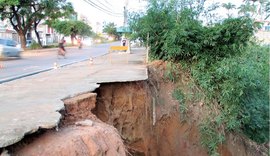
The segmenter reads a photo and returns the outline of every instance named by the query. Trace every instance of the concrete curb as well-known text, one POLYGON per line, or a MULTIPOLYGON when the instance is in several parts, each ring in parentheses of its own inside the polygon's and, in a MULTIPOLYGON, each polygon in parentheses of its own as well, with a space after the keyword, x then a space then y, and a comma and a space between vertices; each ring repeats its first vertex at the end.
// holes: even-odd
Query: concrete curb
MULTIPOLYGON (((8 82, 22 78, 29 76, 35 75, 43 72, 49 71, 55 69, 54 67, 49 67, 51 68, 47 68, 45 69, 39 70, 32 72, 16 76, 4 79, 2 79, 0 80, 0 84, 8 82)), ((67 63, 60 65, 59 68, 63 67, 77 63, 83 62, 88 60, 91 58, 86 58, 88 59, 84 59, 80 60, 67 63)), ((98 56, 92 58, 95 58, 99 57, 109 54, 108 53, 98 56)))
MULTIPOLYGON (((57 48, 42 48, 44 49, 39 49, 27 50, 23 51, 22 54, 27 53, 25 54, 32 53, 38 53, 42 52, 55 51, 59 49, 57 48)), ((72 49, 79 48, 77 46, 74 46, 70 47, 65 47, 65 49, 72 49)))

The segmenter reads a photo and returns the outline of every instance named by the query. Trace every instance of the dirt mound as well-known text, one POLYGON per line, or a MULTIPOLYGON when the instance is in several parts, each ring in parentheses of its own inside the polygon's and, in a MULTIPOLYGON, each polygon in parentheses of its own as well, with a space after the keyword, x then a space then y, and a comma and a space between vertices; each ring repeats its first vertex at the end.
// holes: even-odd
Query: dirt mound
POLYGON ((40 155, 38 156, 59 155, 70 155, 68 156, 77 155, 84 155, 95 156, 106 155, 110 156, 115 155, 125 155, 126 152, 122 141, 115 128, 106 124, 89 120, 84 120, 86 121, 79 122, 75 125, 66 127, 57 132, 56 131, 52 132, 48 132, 42 135, 36 139, 30 144, 12 154, 14 155, 27 156, 33 156, 40 155))
MULTIPOLYGON (((84 93, 86 94, 81 94, 75 97, 69 98, 64 100, 65 109, 61 111, 63 118, 60 124, 60 128, 58 131, 52 130, 43 133, 30 136, 27 137, 18 144, 8 148, 8 150, 12 155, 29 156, 33 156, 40 155, 38 156, 59 155, 87 155, 92 156, 109 155, 107 156, 116 155, 122 156, 126 155, 126 150, 122 140, 117 131, 114 127, 109 125, 102 122, 94 115, 90 111, 95 108, 96 102, 96 93, 84 93)), ((7 154, 7 151, 2 152, 7 154)))

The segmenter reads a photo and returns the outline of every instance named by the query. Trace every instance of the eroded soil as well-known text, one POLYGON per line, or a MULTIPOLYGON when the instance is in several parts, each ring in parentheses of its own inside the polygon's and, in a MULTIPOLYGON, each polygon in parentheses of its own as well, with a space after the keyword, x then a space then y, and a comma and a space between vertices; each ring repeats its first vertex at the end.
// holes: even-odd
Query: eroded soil
MULTIPOLYGON (((172 97, 173 90, 175 89, 175 84, 164 77, 166 63, 161 61, 157 61, 149 64, 149 79, 145 81, 118 83, 109 83, 101 84, 100 88, 93 93, 85 93, 69 99, 64 99, 65 109, 61 111, 63 118, 60 122, 58 131, 54 130, 50 130, 27 140, 27 138, 15 145, 6 149, 2 149, 2 155, 6 154, 17 155, 25 155, 29 156, 33 155, 86 155, 95 156, 104 155, 113 156, 132 155, 139 156, 143 155, 150 156, 173 156, 177 155, 186 156, 208 156, 206 148, 202 147, 200 143, 200 134, 198 128, 199 121, 202 116, 207 113, 202 100, 187 101, 187 116, 183 117, 180 112, 179 106, 179 102, 172 97)), ((225 156, 250 156, 263 155, 258 149, 257 145, 252 146, 242 137, 235 134, 228 134, 226 142, 219 147, 219 154, 225 156)), ((190 92, 186 86, 190 78, 186 75, 182 73, 179 84, 184 92, 190 92)), ((195 89, 191 92, 197 92, 195 89)))

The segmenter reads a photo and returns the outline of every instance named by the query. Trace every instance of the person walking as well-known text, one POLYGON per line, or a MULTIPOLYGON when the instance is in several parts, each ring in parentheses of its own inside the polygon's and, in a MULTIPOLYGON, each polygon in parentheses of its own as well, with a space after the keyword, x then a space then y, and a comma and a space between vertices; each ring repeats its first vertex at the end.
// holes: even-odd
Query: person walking
POLYGON ((122 42, 122 46, 126 46, 126 39, 123 39, 122 42))

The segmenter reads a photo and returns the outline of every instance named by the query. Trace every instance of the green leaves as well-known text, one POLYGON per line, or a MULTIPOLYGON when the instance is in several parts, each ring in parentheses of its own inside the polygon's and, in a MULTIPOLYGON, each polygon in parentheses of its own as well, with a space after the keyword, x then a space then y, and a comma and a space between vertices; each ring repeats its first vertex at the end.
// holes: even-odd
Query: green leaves
MULTIPOLYGON (((17 31, 17 32, 20 36, 22 47, 25 48, 26 40, 25 36, 32 26, 34 28, 37 33, 37 25, 43 20, 47 21, 47 25, 48 24, 52 23, 52 21, 57 19, 57 18, 69 16, 75 13, 73 9, 72 5, 65 0, 0 0, 0 13, 1 19, 8 19, 13 27, 13 29, 17 31)), ((39 43, 41 43, 40 40, 39 43)))
POLYGON ((113 23, 108 23, 108 24, 104 26, 103 31, 104 32, 108 34, 108 35, 119 36, 118 32, 117 34, 116 25, 113 23))
POLYGON ((86 36, 90 36, 92 33, 92 28, 84 22, 80 21, 68 20, 70 21, 56 21, 52 24, 53 28, 55 28, 57 32, 58 32, 65 35, 65 36, 72 35, 77 36, 75 35, 86 36))
MULTIPOLYGON (((201 126, 201 137, 203 145, 207 146, 211 155, 216 155, 217 146, 225 140, 224 133, 232 131, 236 131, 244 133, 250 138, 260 143, 269 141, 268 135, 269 131, 269 48, 250 44, 250 40, 253 36, 254 30, 256 30, 256 23, 246 16, 237 18, 229 18, 219 23, 214 24, 210 26, 205 26, 196 18, 198 14, 187 6, 179 7, 179 4, 184 1, 174 1, 152 0, 145 16, 134 16, 132 27, 138 37, 145 42, 151 47, 150 55, 154 58, 177 62, 181 62, 189 66, 187 70, 191 72, 192 77, 195 81, 205 93, 205 100, 210 101, 216 101, 216 103, 209 103, 210 108, 217 109, 215 114, 210 115, 208 119, 201 126), (148 41, 146 37, 148 32, 150 36, 148 41)), ((173 96, 183 104, 184 94, 176 89, 173 96)), ((227 5, 228 11, 234 6, 227 5)), ((185 110, 185 105, 180 105, 182 110, 185 110)), ((177 79, 171 75, 168 75, 173 80, 177 79)))
POLYGON ((19 0, 0 0, 0 7, 2 7, 10 5, 18 5, 19 4, 19 0))
POLYGON ((202 88, 207 91, 208 97, 218 100, 221 107, 223 116, 222 121, 227 131, 241 131, 250 138, 260 143, 269 141, 268 135, 269 131, 269 89, 269 56, 268 58, 269 51, 269 47, 262 47, 254 45, 248 45, 245 51, 240 54, 233 57, 225 58, 212 64, 205 66, 205 63, 198 63, 198 66, 192 66, 192 75, 202 88))
POLYGON ((174 90, 172 95, 174 99, 175 97, 176 101, 177 99, 179 103, 179 109, 181 114, 181 118, 182 120, 185 119, 187 111, 188 111, 188 109, 185 102, 186 102, 186 98, 185 95, 180 88, 178 88, 174 90))

